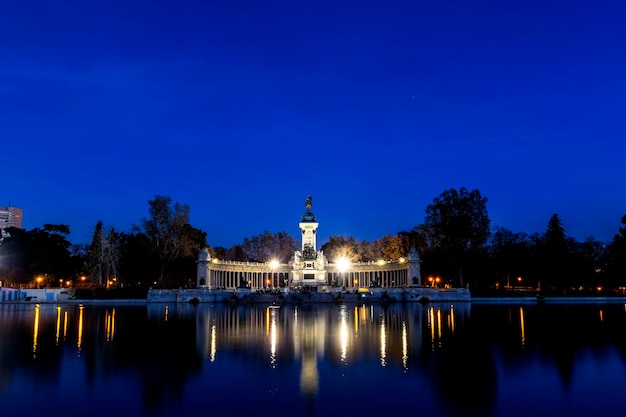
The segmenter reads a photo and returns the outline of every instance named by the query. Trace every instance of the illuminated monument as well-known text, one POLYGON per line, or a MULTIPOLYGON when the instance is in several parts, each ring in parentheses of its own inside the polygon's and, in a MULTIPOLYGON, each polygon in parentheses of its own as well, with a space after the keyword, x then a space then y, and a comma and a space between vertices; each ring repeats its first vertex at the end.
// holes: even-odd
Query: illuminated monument
POLYGON ((292 279, 291 281, 293 286, 314 286, 327 285, 326 274, 326 267, 328 263, 322 251, 317 251, 317 244, 316 239, 318 224, 315 216, 312 212, 312 197, 308 196, 306 202, 306 212, 302 217, 299 227, 301 231, 302 239, 302 247, 301 251, 296 251, 291 261, 292 269, 292 279))
POLYGON ((223 260, 212 258, 206 248, 200 253, 197 264, 197 287, 205 289, 226 290, 280 290, 285 293, 305 287, 316 292, 338 292, 369 288, 369 291, 416 288, 422 286, 420 271, 420 259, 415 247, 411 249, 407 257, 394 260, 352 263, 340 260, 328 261, 321 250, 317 251, 317 231, 319 224, 312 210, 312 199, 309 195, 306 200, 305 211, 299 224, 301 235, 301 250, 297 250, 288 262, 247 262, 223 260))
POLYGON ((231 302, 235 300, 254 303, 321 302, 362 302, 366 300, 371 302, 404 301, 467 301, 471 299, 468 288, 443 287, 431 281, 423 284, 420 272, 420 258, 416 248, 411 248, 407 256, 392 260, 383 260, 363 262, 350 262, 344 259, 328 260, 321 250, 317 250, 317 232, 319 224, 312 210, 312 199, 309 195, 306 200, 305 211, 299 223, 301 234, 301 246, 288 261, 250 262, 226 260, 212 258, 207 247, 198 255, 196 288, 175 290, 149 290, 148 301, 161 302, 231 302))

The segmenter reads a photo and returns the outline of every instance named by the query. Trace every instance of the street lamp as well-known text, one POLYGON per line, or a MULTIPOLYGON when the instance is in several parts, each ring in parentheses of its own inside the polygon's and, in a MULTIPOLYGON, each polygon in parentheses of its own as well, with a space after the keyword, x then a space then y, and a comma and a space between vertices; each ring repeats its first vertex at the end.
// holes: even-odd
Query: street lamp
POLYGON ((341 281, 342 286, 343 286, 344 276, 344 272, 348 270, 350 265, 350 261, 347 258, 343 257, 336 261, 337 267, 340 273, 341 281))
POLYGON ((275 259, 270 260, 271 276, 272 288, 276 286, 274 284, 275 280, 275 271, 278 267, 279 266, 279 262, 275 259))
POLYGON ((37 289, 41 288, 40 287, 40 285, 43 279, 41 276, 39 276, 36 278, 37 284, 37 289))

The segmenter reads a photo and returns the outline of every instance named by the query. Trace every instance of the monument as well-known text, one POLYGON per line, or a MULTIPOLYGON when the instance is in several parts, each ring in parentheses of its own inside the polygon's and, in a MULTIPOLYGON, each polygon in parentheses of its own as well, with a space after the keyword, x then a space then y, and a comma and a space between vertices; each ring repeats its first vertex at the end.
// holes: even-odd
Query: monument
MULTIPOLYGON (((226 300, 241 299, 255 294, 258 300, 266 296, 273 302, 285 299, 291 294, 291 301, 303 300, 300 296, 303 292, 309 292, 308 300, 337 300, 337 298, 352 297, 354 301, 372 298, 380 301, 386 298, 407 301, 416 301, 422 297, 432 300, 469 300, 469 289, 459 289, 424 287, 422 283, 420 268, 421 260, 416 248, 411 248, 406 257, 350 262, 339 259, 328 260, 322 250, 317 249, 317 233, 319 224, 313 211, 313 197, 307 196, 305 203, 305 210, 300 219, 301 245, 287 261, 276 260, 263 262, 254 262, 239 260, 218 259, 211 256, 208 247, 202 250, 197 259, 197 288, 184 293, 176 293, 175 299, 179 301, 194 298, 200 301, 218 301, 224 296, 226 300), (329 294, 333 297, 313 296, 312 292, 329 294)), ((165 301, 172 294, 159 290, 150 292, 151 301, 165 301)))
POLYGON ((316 216, 312 213, 312 197, 308 196, 306 200, 305 207, 306 212, 303 215, 299 224, 301 232, 302 242, 301 251, 295 251, 293 258, 291 259, 292 275, 292 286, 313 287, 316 291, 318 286, 327 286, 326 273, 326 268, 328 263, 322 252, 317 250, 317 242, 316 237, 319 224, 316 220, 316 216))

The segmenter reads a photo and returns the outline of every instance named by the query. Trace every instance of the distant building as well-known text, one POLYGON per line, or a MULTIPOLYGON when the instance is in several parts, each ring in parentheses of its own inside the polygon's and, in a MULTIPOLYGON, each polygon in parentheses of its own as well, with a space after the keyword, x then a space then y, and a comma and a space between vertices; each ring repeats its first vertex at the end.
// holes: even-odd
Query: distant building
POLYGON ((23 209, 21 208, 9 206, 0 206, 0 230, 5 229, 11 227, 22 228, 23 209))

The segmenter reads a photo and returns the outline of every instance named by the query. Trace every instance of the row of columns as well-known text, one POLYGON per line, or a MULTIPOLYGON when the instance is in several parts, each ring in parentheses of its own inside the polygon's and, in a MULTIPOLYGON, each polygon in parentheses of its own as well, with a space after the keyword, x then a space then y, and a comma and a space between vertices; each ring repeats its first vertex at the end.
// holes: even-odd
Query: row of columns
POLYGON ((210 288, 219 288, 232 289, 245 286, 254 289, 269 289, 279 287, 288 280, 288 274, 276 272, 255 272, 219 270, 210 270, 209 282, 205 284, 210 288))
MULTIPOLYGON (((199 285, 214 288, 234 289, 245 286, 254 289, 270 289, 290 285, 290 274, 286 272, 255 272, 220 270, 210 269, 209 274, 209 281, 204 283, 200 281, 199 285)), ((348 288, 368 287, 372 286, 389 287, 402 287, 411 285, 408 269, 364 271, 326 272, 326 284, 330 286, 338 286, 348 288)))
POLYGON ((330 286, 337 284, 342 287, 351 288, 376 286, 385 287, 402 287, 410 285, 408 274, 408 267, 407 269, 389 270, 363 271, 353 271, 328 273, 329 278, 328 282, 330 286))

